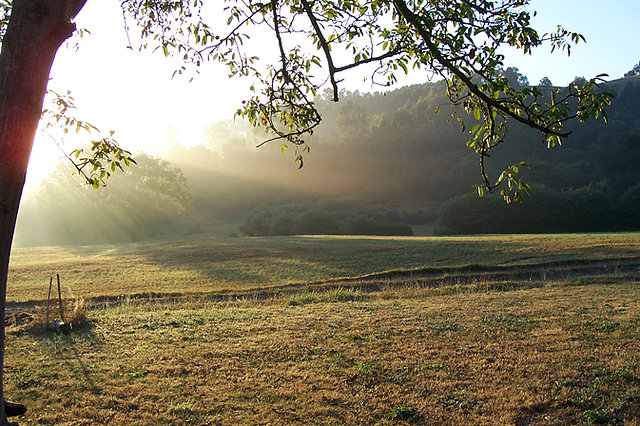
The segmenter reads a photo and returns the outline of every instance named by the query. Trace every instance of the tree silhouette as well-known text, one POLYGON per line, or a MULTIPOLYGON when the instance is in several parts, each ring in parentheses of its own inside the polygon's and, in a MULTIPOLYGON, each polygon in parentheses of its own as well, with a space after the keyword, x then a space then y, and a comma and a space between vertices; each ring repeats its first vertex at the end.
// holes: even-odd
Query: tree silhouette
POLYGON ((640 75, 640 61, 638 64, 634 65, 634 67, 626 73, 624 75, 625 78, 640 75))
POLYGON ((552 87, 553 85, 550 79, 546 76, 540 79, 539 86, 546 87, 552 87))

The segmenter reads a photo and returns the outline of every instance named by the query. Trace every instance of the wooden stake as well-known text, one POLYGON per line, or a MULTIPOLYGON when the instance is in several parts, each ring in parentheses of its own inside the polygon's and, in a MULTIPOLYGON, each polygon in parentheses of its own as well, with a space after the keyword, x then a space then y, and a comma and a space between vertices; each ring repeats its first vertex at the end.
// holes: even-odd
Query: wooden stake
POLYGON ((49 326, 49 310, 51 294, 52 289, 53 277, 50 277, 50 281, 48 295, 47 302, 46 319, 45 326, 48 330, 49 326))
POLYGON ((61 296, 61 290, 60 279, 59 274, 56 274, 57 276, 58 291, 59 297, 60 318, 62 321, 63 322, 64 322, 63 311, 63 304, 61 296))

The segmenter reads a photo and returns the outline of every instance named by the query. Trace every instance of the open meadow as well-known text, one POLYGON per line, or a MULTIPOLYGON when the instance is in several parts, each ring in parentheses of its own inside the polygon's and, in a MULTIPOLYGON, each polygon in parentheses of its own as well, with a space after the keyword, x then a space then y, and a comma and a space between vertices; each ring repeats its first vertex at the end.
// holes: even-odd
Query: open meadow
POLYGON ((22 424, 389 424, 640 424, 640 234, 573 234, 426 238, 331 237, 234 238, 92 247, 51 247, 14 250, 9 278, 9 312, 6 365, 7 398, 25 403, 30 411, 18 421, 22 424), (41 320, 50 278, 59 272, 69 312, 78 301, 74 330, 67 336, 44 331, 41 320))

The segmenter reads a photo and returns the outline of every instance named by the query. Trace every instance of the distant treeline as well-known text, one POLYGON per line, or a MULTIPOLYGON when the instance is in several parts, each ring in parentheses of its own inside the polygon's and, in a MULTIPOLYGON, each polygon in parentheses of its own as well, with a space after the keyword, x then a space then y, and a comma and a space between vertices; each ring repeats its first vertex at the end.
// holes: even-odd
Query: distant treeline
MULTIPOLYGON (((38 239, 28 222, 45 211, 55 212, 55 222, 46 219, 47 243, 99 240, 132 240, 158 236, 220 233, 219 229, 240 231, 248 235, 323 234, 410 234, 411 225, 441 233, 570 232, 640 230, 640 78, 634 74, 602 86, 616 95, 608 112, 609 124, 599 120, 571 126, 572 135, 562 146, 548 150, 541 134, 517 124, 510 127, 506 142, 493 152, 487 167, 493 177, 506 166, 525 160, 532 168, 521 173, 524 180, 533 187, 533 195, 522 204, 507 205, 492 194, 479 199, 470 187, 481 182, 477 156, 465 146, 467 137, 451 114, 445 87, 439 83, 410 86, 379 94, 342 92, 340 103, 331 102, 328 96, 317 99, 325 121, 308 141, 311 151, 306 154, 304 166, 300 171, 287 149, 284 156, 277 142, 256 150, 255 145, 265 139, 265 134, 242 123, 221 122, 211 125, 201 144, 190 149, 174 140, 161 159, 151 159, 164 180, 143 178, 144 168, 112 181, 108 191, 76 192, 77 186, 60 177, 71 170, 61 169, 42 189, 39 203, 25 202, 16 240, 37 244, 38 239), (79 223, 98 223, 98 230, 80 230, 79 223), (37 205, 38 215, 29 209, 37 205), (348 199, 348 209, 340 203, 348 199)), ((507 69, 512 84, 527 84, 527 79, 514 68, 507 69)), ((551 90, 552 83, 546 78, 542 90, 551 90)), ((466 128, 471 128, 474 120, 469 116, 466 128)))
POLYGON ((495 196, 476 197, 471 194, 460 194, 450 198, 443 203, 440 211, 439 230, 446 233, 514 233, 612 231, 631 231, 640 229, 640 133, 640 77, 632 76, 606 85, 602 88, 617 95, 608 111, 608 125, 599 120, 569 127, 573 133, 563 146, 552 150, 520 143, 517 138, 509 137, 518 143, 505 144, 504 154, 512 158, 523 158, 532 168, 525 174, 528 182, 532 184, 533 196, 521 204, 507 205, 495 196))
POLYGON ((469 234, 490 233, 538 233, 624 231, 637 230, 640 217, 640 185, 636 185, 625 192, 621 198, 615 198, 607 183, 603 182, 574 189, 555 190, 540 186, 533 186, 533 196, 523 204, 508 205, 498 196, 488 196, 481 198, 474 194, 461 195, 445 202, 441 209, 440 220, 441 232, 469 234))
POLYGON ((366 235, 389 236, 410 236, 414 235, 412 228, 406 224, 418 215, 428 215, 428 212, 415 212, 410 215, 382 206, 376 209, 372 205, 369 212, 360 211, 358 206, 352 206, 349 202, 329 200, 323 200, 313 203, 299 203, 271 206, 261 206, 254 209, 240 227, 240 231, 244 234, 250 236, 301 235, 305 234, 318 235, 322 234, 331 235, 366 235))
MULTIPOLYGON (((481 198, 471 191, 471 185, 479 183, 477 157, 463 146, 467 137, 443 110, 446 100, 444 89, 438 84, 408 87, 383 95, 343 93, 343 104, 324 103, 325 125, 314 143, 307 163, 319 162, 328 169, 312 173, 315 186, 298 191, 305 197, 325 187, 338 191, 334 196, 349 196, 367 213, 373 204, 399 211, 439 211, 438 215, 404 214, 391 221, 373 218, 372 222, 414 225, 431 222, 437 233, 507 233, 619 231, 640 229, 640 96, 640 77, 631 77, 608 84, 602 90, 612 91, 616 97, 608 112, 609 123, 594 121, 569 127, 573 134, 561 147, 548 150, 541 135, 525 127, 513 125, 503 147, 495 152, 489 163, 490 170, 495 171, 515 162, 526 161, 532 168, 521 173, 532 186, 534 194, 522 204, 508 205, 498 196, 490 193, 481 198), (439 115, 432 113, 438 105, 441 111, 439 115)), ((349 225, 354 216, 323 210, 325 220, 298 222, 295 215, 284 213, 291 204, 280 192, 269 208, 261 208, 249 215, 241 230, 248 234, 270 235, 286 222, 286 233, 386 233, 349 225), (256 223, 263 223, 260 233, 256 231, 256 223)))
POLYGON ((186 185, 186 181, 179 169, 160 159, 141 154, 134 158, 138 165, 129 168, 123 173, 114 173, 107 187, 96 190, 86 184, 74 173, 75 169, 70 163, 62 163, 44 184, 37 198, 27 200, 21 207, 16 238, 17 245, 66 245, 140 241, 159 235, 179 217, 185 213, 191 201, 191 196, 186 185))

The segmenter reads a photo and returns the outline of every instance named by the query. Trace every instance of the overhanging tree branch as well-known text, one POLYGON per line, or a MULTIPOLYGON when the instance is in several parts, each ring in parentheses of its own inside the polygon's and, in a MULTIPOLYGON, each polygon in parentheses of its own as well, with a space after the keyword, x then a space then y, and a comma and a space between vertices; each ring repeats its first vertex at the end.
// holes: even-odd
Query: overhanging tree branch
POLYGON ((433 42, 428 30, 420 22, 420 18, 412 12, 409 9, 403 0, 392 0, 398 12, 414 29, 418 33, 425 44, 428 48, 431 55, 451 73, 461 80, 470 91, 485 103, 499 110, 515 120, 521 123, 540 131, 545 134, 549 134, 564 138, 569 136, 571 132, 560 132, 526 118, 522 117, 503 105, 499 99, 495 99, 489 96, 485 93, 458 67, 445 57, 433 42))
POLYGON ((351 69, 359 67, 359 66, 374 62, 378 62, 392 57, 397 55, 401 53, 401 49, 394 49, 383 54, 375 57, 366 58, 347 65, 335 68, 335 73, 337 73, 351 69))
POLYGON ((279 26, 280 26, 278 17, 277 4, 277 0, 271 0, 271 5, 273 16, 274 26, 274 30, 277 40, 281 57, 283 77, 287 82, 289 79, 287 68, 287 62, 282 39, 280 32, 279 26))
POLYGON ((337 81, 335 80, 336 68, 333 62, 330 46, 324 36, 322 30, 319 25, 308 2, 305 0, 300 0, 310 21, 326 58, 329 71, 329 76, 333 90, 333 100, 337 102, 339 99, 337 81))

